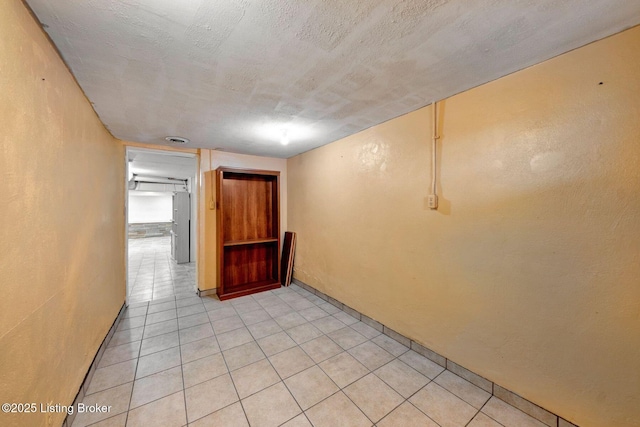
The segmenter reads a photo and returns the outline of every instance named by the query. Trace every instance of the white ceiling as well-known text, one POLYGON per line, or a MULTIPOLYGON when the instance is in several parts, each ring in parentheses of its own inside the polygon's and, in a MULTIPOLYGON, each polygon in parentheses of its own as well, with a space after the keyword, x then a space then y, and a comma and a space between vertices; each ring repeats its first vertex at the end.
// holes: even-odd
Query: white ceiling
POLYGON ((640 23, 640 1, 626 0, 199 0, 27 0, 65 59, 105 125, 119 139, 164 145, 164 136, 175 135, 191 139, 190 148, 218 148, 232 152, 280 157, 289 157, 327 143, 586 44, 640 23), (279 144, 281 130, 289 127, 290 145, 279 144))
POLYGON ((196 166, 196 160, 194 155, 171 152, 161 152, 145 150, 129 149, 127 155, 129 163, 129 169, 131 173, 142 176, 149 177, 184 179, 195 177, 197 171, 196 166))

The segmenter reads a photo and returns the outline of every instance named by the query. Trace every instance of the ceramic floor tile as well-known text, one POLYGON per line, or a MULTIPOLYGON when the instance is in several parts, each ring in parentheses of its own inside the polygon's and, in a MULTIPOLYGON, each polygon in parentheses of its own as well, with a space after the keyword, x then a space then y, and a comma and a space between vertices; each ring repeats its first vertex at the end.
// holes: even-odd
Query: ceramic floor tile
POLYGON ((341 347, 345 350, 349 349, 363 343, 367 341, 367 338, 362 335, 351 328, 346 327, 337 330, 327 334, 328 338, 329 337, 341 347))
POLYGON ((368 341, 349 350, 349 353, 353 356, 366 367, 372 371, 394 359, 392 355, 372 342, 368 341))
POLYGON ((281 378, 285 379, 314 365, 315 364, 303 350, 299 347, 294 347, 290 349, 269 357, 269 359, 281 378))
POLYGON ((273 294, 265 295, 267 293, 260 293, 262 297, 257 301, 259 305, 260 305, 264 308, 276 306, 284 304, 283 303, 283 302, 280 298, 273 294))
POLYGON ((149 325, 177 318, 177 314, 175 310, 166 310, 168 311, 163 311, 147 315, 146 320, 146 325, 149 325))
POLYGON ((290 314, 295 312, 295 310, 286 304, 282 303, 277 305, 264 307, 265 311, 269 313, 271 317, 276 318, 290 314))
POLYGON ((124 314, 123 319, 141 316, 145 316, 147 314, 147 310, 148 310, 147 306, 143 306, 143 307, 132 308, 128 308, 124 314))
POLYGON ((299 310, 299 314, 303 317, 309 322, 315 320, 328 316, 329 314, 323 310, 316 306, 313 306, 300 311, 299 310))
POLYGON ((442 427, 455 427, 464 426, 476 415, 477 410, 459 398, 438 385, 432 382, 419 391, 408 400, 414 405, 442 427))
POLYGON ((370 372, 367 368, 346 352, 344 352, 324 361, 319 365, 328 376, 341 388, 343 388, 366 375, 370 372))
POLYGON ((271 320, 270 316, 264 309, 260 308, 257 310, 240 314, 240 318, 241 318, 245 325, 250 325, 267 320, 271 320))
POLYGON ((546 425, 505 402, 493 396, 482 409, 482 412, 499 423, 505 426, 532 427, 546 427, 546 425))
POLYGON ((313 366, 284 380, 286 385, 302 409, 305 410, 325 399, 339 390, 333 381, 317 366, 313 366))
POLYGON ((141 341, 136 341, 118 346, 107 348, 104 352, 101 358, 98 366, 99 368, 104 367, 129 360, 134 359, 138 357, 141 341))
POLYGON ((189 296, 180 299, 176 299, 176 304, 179 310, 179 308, 190 306, 193 305, 198 305, 202 304, 202 300, 200 297, 196 296, 189 296))
POLYGON ((414 369, 431 379, 437 377, 440 373, 444 371, 444 367, 441 366, 421 355, 411 350, 399 357, 399 359, 414 369))
POLYGON ((139 317, 125 318, 121 320, 117 327, 117 331, 126 330, 136 328, 143 327, 145 323, 145 319, 144 315, 139 317))
POLYGON ((182 317, 189 316, 200 313, 206 313, 205 307, 202 303, 198 303, 193 305, 185 306, 177 308, 177 312, 178 318, 182 317))
POLYGON ((182 363, 185 364, 201 358, 221 352, 219 346, 215 337, 209 337, 201 340, 195 341, 182 345, 181 346, 181 353, 182 363))
POLYGON ((471 421, 466 427, 503 427, 502 425, 481 412, 479 412, 471 421))
POLYGON ((213 330, 210 323, 208 323, 184 329, 179 331, 180 343, 181 345, 200 340, 214 335, 213 330))
POLYGON ((172 332, 170 333, 156 336, 151 338, 143 339, 140 351, 140 356, 145 356, 159 351, 166 350, 170 348, 179 346, 178 332, 172 332))
POLYGON ((377 376, 390 386, 397 392, 405 398, 408 398, 431 381, 424 376, 398 359, 394 359, 374 372, 377 376))
POLYGON ((243 327, 242 328, 233 330, 229 332, 218 334, 217 337, 218 343, 222 351, 223 351, 254 341, 253 337, 247 328, 243 327))
POLYGON ((237 427, 249 427, 247 419, 241 404, 237 402, 204 417, 199 419, 196 421, 189 424, 189 427, 237 427))
POLYGON ((243 406, 251 427, 276 427, 298 415, 301 411, 298 405, 283 383, 279 382, 271 387, 252 395, 242 401, 243 406))
POLYGON ((223 354, 229 370, 232 371, 260 360, 266 357, 256 342, 251 342, 225 351, 224 350, 223 354))
POLYGON ((203 298, 202 296, 203 305, 204 305, 207 312, 220 309, 225 308, 229 305, 228 304, 219 300, 213 296, 204 296, 203 298))
POLYGON ((479 409, 483 407, 483 406, 492 395, 484 390, 483 390, 448 370, 445 370, 433 381, 465 401, 475 408, 479 409))
POLYGON ((289 302, 289 305, 293 308, 298 311, 303 310, 309 308, 315 307, 314 303, 304 298, 300 298, 300 299, 295 301, 289 302))
POLYGON ((404 401, 404 398, 394 391, 394 390, 373 374, 369 374, 345 388, 343 391, 365 414, 373 423, 377 422, 397 407, 404 401))
POLYGON ((318 307, 329 314, 333 314, 337 313, 341 311, 340 309, 327 302, 323 302, 323 303, 318 304, 318 307))
POLYGON ((191 422, 196 420, 238 401, 238 397, 234 386, 230 376, 227 374, 186 389, 185 393, 188 421, 191 422))
POLYGON ((181 365, 180 352, 179 346, 170 349, 151 354, 151 355, 140 357, 138 363, 138 367, 136 373, 136 379, 140 378, 165 370, 181 365))
POLYGON ((339 320, 345 324, 347 325, 351 325, 356 323, 360 321, 347 313, 343 311, 341 311, 334 314, 333 313, 333 317, 339 320))
POLYGON ((179 329, 185 329, 190 327, 199 325, 205 323, 209 323, 210 321, 208 316, 205 312, 198 313, 191 315, 178 318, 179 329))
POLYGON ((149 338, 160 335, 176 331, 178 330, 178 323, 176 319, 171 319, 166 321, 157 323, 150 325, 145 326, 144 330, 143 339, 149 338))
POLYGON ((234 305, 234 307, 237 313, 241 315, 250 313, 256 311, 261 310, 259 311, 264 311, 260 305, 257 302, 253 301, 246 301, 240 304, 234 305))
POLYGON ((76 415, 73 425, 73 427, 83 427, 114 416, 126 412, 128 408, 132 390, 133 382, 125 384, 86 396, 82 401, 86 406, 99 405, 111 405, 110 412, 83 412, 76 415))
POLYGON ((310 295, 306 295, 305 298, 319 307, 328 313, 328 311, 324 310, 321 306, 322 304, 326 304, 326 302, 322 299, 318 297, 319 296, 312 294, 308 294, 310 295))
POLYGON ((91 394, 126 383, 133 381, 134 376, 136 371, 137 359, 133 359, 127 361, 96 369, 94 373, 90 384, 87 390, 87 394, 91 394))
POLYGON ((364 323, 360 321, 350 325, 350 327, 369 339, 375 338, 377 336, 381 334, 382 333, 364 323))
POLYGON ((176 303, 174 299, 173 301, 169 301, 153 305, 150 305, 147 314, 151 314, 169 310, 176 309, 176 303))
POLYGON ((387 351, 394 356, 397 357, 403 354, 409 350, 409 348, 400 343, 386 335, 379 335, 371 340, 371 341, 387 351))
POLYGON ((101 359, 93 381, 85 386, 90 393, 84 397, 84 403, 108 401, 113 410, 105 414, 78 414, 73 426, 123 427, 129 416, 129 425, 173 425, 184 427, 188 419, 191 426, 221 425, 235 427, 278 426, 286 427, 371 426, 375 420, 378 427, 437 426, 436 421, 442 426, 496 427, 501 426, 547 427, 538 421, 497 398, 488 399, 489 394, 405 346, 305 290, 295 286, 221 302, 215 296, 199 298, 193 295, 194 266, 174 266, 168 254, 168 240, 166 254, 145 264, 146 274, 139 266, 129 280, 134 286, 135 298, 148 298, 170 292, 176 295, 129 307, 101 359))
POLYGON ((134 382, 133 391, 131 399, 130 408, 135 408, 143 405, 158 399, 175 393, 183 389, 183 385, 182 368, 180 366, 167 370, 139 379, 134 382))
POLYGON ((115 332, 109 342, 108 347, 113 347, 135 341, 141 341, 143 335, 144 327, 140 327, 117 332, 115 332))
POLYGON ((300 414, 282 425, 281 427, 313 427, 309 420, 307 418, 305 414, 300 414))
POLYGON ((184 380, 184 386, 187 388, 214 378, 227 373, 228 371, 222 354, 218 353, 182 365, 184 380))
POLYGON ((323 335, 321 331, 311 324, 309 323, 305 323, 298 326, 286 330, 286 332, 297 344, 301 344, 323 335))
POLYGON ((231 375, 240 398, 242 399, 262 390, 281 381, 280 377, 273 368, 271 364, 267 359, 263 360, 233 371, 231 375))
POLYGON ((184 392, 180 391, 171 395, 147 404, 138 408, 131 410, 127 419, 127 427, 135 427, 139 426, 144 427, 152 425, 167 427, 183 427, 187 422, 187 417, 184 405, 184 392))
POLYGON ((211 321, 215 334, 221 334, 245 327, 245 325, 241 318, 235 314, 234 315, 220 319, 211 321))
MULTIPOLYGON (((168 298, 158 299, 149 302, 149 309, 151 310, 152 307, 168 303, 172 303, 172 306, 165 306, 161 308, 157 309, 154 309, 155 312, 162 311, 173 308, 176 308, 176 302, 174 297, 166 297, 168 298)), ((150 314, 152 313, 147 313, 150 314)))
POLYGON ((336 330, 344 328, 346 326, 344 323, 332 316, 327 316, 329 317, 324 317, 316 320, 311 323, 324 333, 327 334, 336 330))
POLYGON ((229 317, 238 315, 234 308, 231 306, 224 306, 207 312, 209 317, 212 322, 223 319, 229 317))
POLYGON ((307 322, 303 317, 296 312, 293 312, 279 317, 275 317, 274 320, 278 323, 281 328, 285 329, 289 329, 307 322))
POLYGON ((342 392, 338 392, 306 411, 305 413, 314 427, 371 427, 372 423, 352 401, 342 392))
POLYGON ((91 424, 91 427, 125 427, 128 413, 122 413, 124 414, 117 415, 94 424, 91 424))
POLYGON ((296 343, 284 332, 279 332, 279 333, 262 338, 257 341, 260 346, 265 354, 269 356, 276 354, 288 349, 296 346, 296 343))
POLYGON ((305 343, 300 346, 311 358, 315 363, 319 363, 342 352, 343 349, 326 336, 320 337, 305 343))
POLYGON ((255 324, 248 326, 248 328, 251 333, 256 340, 282 331, 284 330, 273 320, 266 321, 255 324))
POLYGON ((405 402, 386 416, 376 424, 379 427, 439 427, 437 423, 436 423, 408 402, 405 402))

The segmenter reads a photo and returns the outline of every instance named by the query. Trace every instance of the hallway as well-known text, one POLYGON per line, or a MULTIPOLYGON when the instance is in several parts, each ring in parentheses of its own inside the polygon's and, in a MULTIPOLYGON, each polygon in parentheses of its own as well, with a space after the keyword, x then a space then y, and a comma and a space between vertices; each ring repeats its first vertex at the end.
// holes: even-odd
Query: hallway
POLYGON ((129 302, 132 304, 171 297, 191 296, 195 295, 195 263, 178 264, 171 258, 170 249, 170 236, 137 239, 128 239, 129 250, 128 255, 128 280, 131 290, 129 302))
MULTIPOLYGON (((249 426, 253 427, 300 426, 330 427, 343 426, 393 426, 545 427, 541 423, 355 318, 297 285, 222 302, 213 297, 185 296, 180 290, 173 296, 130 305, 100 361, 82 401, 86 404, 111 405, 110 413, 78 414, 72 426, 186 426, 249 426)), ((141 266, 152 264, 144 257, 141 266)))

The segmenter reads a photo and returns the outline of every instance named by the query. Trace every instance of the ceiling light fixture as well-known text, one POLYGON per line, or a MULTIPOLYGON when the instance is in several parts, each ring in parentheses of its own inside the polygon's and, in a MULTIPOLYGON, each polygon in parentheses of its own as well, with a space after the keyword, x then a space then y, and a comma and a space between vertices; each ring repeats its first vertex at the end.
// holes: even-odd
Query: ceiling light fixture
POLYGON ((288 145, 290 141, 287 129, 285 129, 282 131, 282 135, 280 141, 282 145, 288 145))
POLYGON ((182 145, 186 144, 190 142, 190 140, 186 138, 175 136, 168 136, 164 139, 173 144, 177 144, 182 145))
POLYGON ((293 142, 307 141, 318 133, 317 130, 305 125, 291 122, 269 122, 256 124, 250 128, 253 134, 261 140, 267 141, 271 143, 276 141, 285 146, 293 142))

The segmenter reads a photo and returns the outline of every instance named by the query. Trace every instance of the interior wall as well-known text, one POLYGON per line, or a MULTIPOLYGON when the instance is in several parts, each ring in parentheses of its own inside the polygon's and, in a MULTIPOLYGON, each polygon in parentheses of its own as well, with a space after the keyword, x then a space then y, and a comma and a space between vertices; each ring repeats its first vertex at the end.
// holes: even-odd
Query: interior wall
POLYGON ((430 186, 431 107, 424 108, 323 147, 288 159, 289 229, 298 233, 295 277, 469 369, 584 427, 586 426, 640 426, 640 258, 640 119, 640 26, 445 100, 439 106, 441 138, 438 143, 440 209, 429 210, 426 200, 430 186))
MULTIPOLYGON (((9 0, 0 2, 0 92, 5 102, 0 103, 0 152, 0 200, 0 271, 2 295, 0 302, 0 394, 3 402, 34 402, 38 404, 71 404, 95 355, 125 300, 124 242, 124 151, 103 126, 84 95, 37 23, 20 0, 9 0)), ((61 425, 66 413, 2 414, 2 426, 61 425)))
POLYGON ((215 199, 215 172, 210 172, 221 166, 245 169, 271 170, 280 172, 280 222, 281 240, 288 229, 287 214, 287 187, 288 183, 286 159, 264 157, 230 153, 219 151, 202 149, 200 159, 200 180, 202 184, 200 188, 200 213, 201 223, 199 239, 201 246, 199 261, 200 268, 198 281, 200 290, 209 290, 217 288, 217 259, 216 226, 216 211, 210 208, 210 201, 215 199))
POLYGON ((172 218, 172 212, 173 206, 172 193, 145 194, 144 192, 129 191, 128 220, 129 224, 140 223, 171 222, 172 218))

